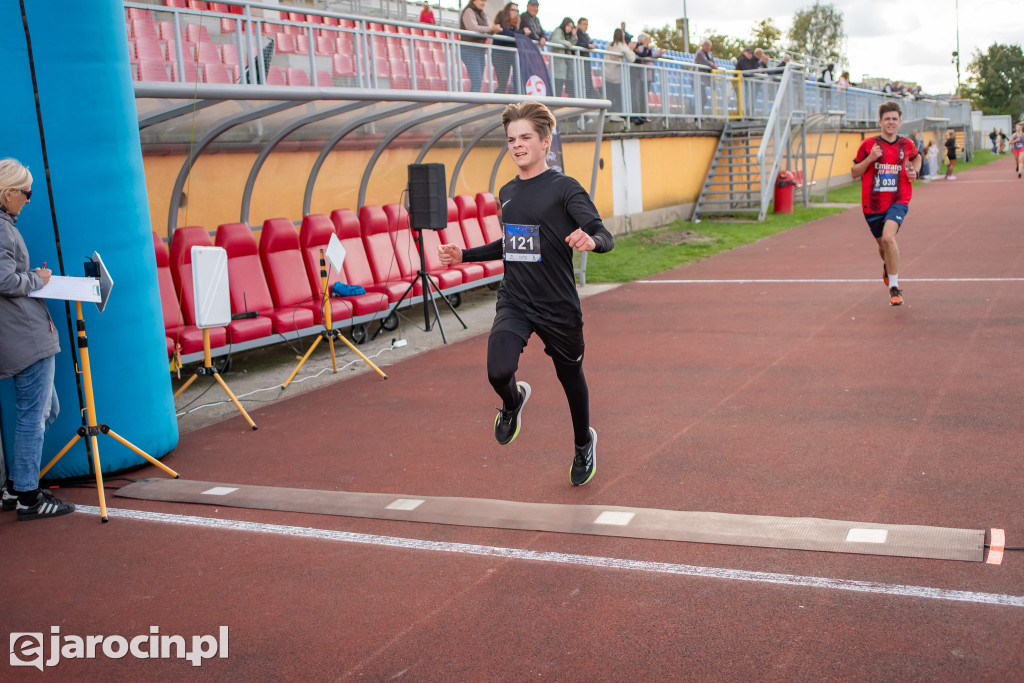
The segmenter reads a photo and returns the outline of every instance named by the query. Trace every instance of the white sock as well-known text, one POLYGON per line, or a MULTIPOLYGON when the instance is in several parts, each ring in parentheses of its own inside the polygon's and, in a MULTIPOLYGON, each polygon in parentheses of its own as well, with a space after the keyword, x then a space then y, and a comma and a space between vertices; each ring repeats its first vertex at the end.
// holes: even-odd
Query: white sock
POLYGON ((898 274, 889 273, 889 281, 890 287, 894 287, 898 288, 898 274))

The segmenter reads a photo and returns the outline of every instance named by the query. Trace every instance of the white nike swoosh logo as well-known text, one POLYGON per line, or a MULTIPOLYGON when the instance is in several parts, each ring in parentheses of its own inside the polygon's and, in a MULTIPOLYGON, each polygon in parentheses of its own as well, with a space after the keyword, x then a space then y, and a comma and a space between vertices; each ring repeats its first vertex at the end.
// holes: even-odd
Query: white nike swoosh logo
POLYGON ((507 200, 501 204, 501 208, 503 209, 505 205, 511 201, 512 200, 507 200))

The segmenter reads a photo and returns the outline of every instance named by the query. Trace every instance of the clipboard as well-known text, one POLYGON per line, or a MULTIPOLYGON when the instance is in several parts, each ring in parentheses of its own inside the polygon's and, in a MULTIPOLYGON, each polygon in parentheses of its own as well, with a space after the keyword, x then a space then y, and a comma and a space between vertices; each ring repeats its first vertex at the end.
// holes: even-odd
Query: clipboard
POLYGON ((50 299, 90 302, 99 304, 102 299, 99 279, 89 277, 76 277, 52 275, 47 284, 41 288, 30 293, 28 297, 50 299))

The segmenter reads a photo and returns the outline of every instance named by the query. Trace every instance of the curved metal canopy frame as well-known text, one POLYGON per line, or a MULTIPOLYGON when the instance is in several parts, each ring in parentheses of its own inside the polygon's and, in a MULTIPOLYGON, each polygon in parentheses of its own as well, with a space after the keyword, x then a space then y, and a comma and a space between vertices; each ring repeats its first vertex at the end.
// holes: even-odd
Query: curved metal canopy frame
POLYGON ((265 161, 283 139, 303 126, 323 120, 368 106, 374 103, 371 101, 350 103, 311 115, 297 118, 284 127, 265 144, 254 162, 246 181, 240 208, 240 222, 248 224, 251 205, 251 198, 257 177, 265 161))
MULTIPOLYGON (((324 141, 320 153, 307 179, 303 202, 303 213, 308 214, 317 176, 326 158, 345 136, 365 125, 404 114, 429 105, 451 105, 432 115, 398 123, 399 130, 388 131, 389 143, 413 126, 426 124, 431 120, 479 107, 482 111, 447 122, 424 143, 417 156, 416 163, 420 162, 443 137, 459 127, 494 115, 495 111, 512 102, 525 101, 526 97, 479 93, 450 93, 416 90, 411 91, 375 90, 356 88, 284 87, 264 85, 227 84, 149 83, 135 83, 136 99, 148 102, 140 107, 139 130, 157 131, 144 137, 142 145, 162 149, 190 144, 185 127, 174 124, 201 109, 207 109, 226 102, 248 103, 248 111, 227 115, 219 121, 215 114, 202 119, 201 139, 185 154, 186 159, 175 181, 168 214, 168 233, 176 229, 182 191, 196 160, 226 131, 241 124, 270 117, 277 113, 303 104, 337 102, 337 106, 282 122, 273 122, 267 132, 271 139, 259 144, 259 151, 246 180, 240 212, 242 222, 248 222, 256 179, 264 163, 285 138, 308 125, 377 104, 379 110, 346 123, 325 140, 323 132, 315 131, 305 140, 324 141), (168 124, 166 131, 155 127, 160 124, 168 124)), ((535 99, 549 106, 557 119, 569 118, 585 111, 604 111, 611 105, 610 101, 545 97, 535 99)), ((462 152, 449 184, 454 186, 467 156, 495 127, 488 126, 476 133, 462 152)), ((378 143, 372 160, 363 173, 358 200, 362 204, 373 168, 386 147, 378 143)), ((595 167, 590 187, 594 192, 603 126, 599 122, 595 143, 595 167)), ((506 149, 502 146, 491 175, 490 190, 494 191, 497 172, 506 149)))
POLYGON ((361 126, 393 116, 409 112, 424 107, 425 103, 414 103, 375 113, 352 122, 344 127, 328 139, 317 158, 308 177, 303 200, 303 215, 308 215, 310 211, 313 190, 320 170, 326 158, 341 139, 361 126))
MULTIPOLYGON (((439 112, 433 112, 424 116, 416 118, 397 128, 382 139, 375 149, 373 154, 367 163, 362 177, 357 200, 357 210, 364 205, 366 190, 368 186, 370 177, 377 161, 390 143, 400 135, 410 129, 428 122, 455 114, 475 106, 467 104, 459 104, 439 112)), ((465 124, 466 119, 462 119, 459 125, 465 124)))
POLYGON ((172 234, 177 226, 177 216, 180 206, 182 190, 196 159, 209 144, 224 132, 237 125, 258 119, 302 104, 302 102, 276 102, 223 120, 216 126, 199 142, 191 149, 177 177, 171 197, 168 218, 168 235, 172 234))

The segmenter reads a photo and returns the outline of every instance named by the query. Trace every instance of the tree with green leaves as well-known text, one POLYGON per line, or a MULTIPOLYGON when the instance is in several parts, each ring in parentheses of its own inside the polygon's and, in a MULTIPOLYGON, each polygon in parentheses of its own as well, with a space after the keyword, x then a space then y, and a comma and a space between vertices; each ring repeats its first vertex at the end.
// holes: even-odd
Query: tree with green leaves
POLYGON ((1016 119, 1024 110, 1024 53, 1020 45, 1005 45, 994 42, 984 54, 976 50, 967 69, 969 73, 969 86, 975 104, 983 113, 995 115, 1008 114, 1016 119))
POLYGON ((776 50, 780 46, 783 35, 783 31, 776 26, 772 18, 769 17, 755 24, 751 30, 751 36, 752 44, 768 51, 776 50))
MULTIPOLYGON (((675 50, 681 52, 685 51, 683 38, 681 34, 677 35, 677 29, 667 24, 662 27, 656 28, 644 27, 643 32, 648 33, 652 38, 652 42, 658 47, 662 49, 675 50)), ((691 46, 691 50, 697 49, 691 46)))
POLYGON ((843 24, 843 13, 830 4, 821 4, 817 0, 813 6, 797 11, 794 16, 793 24, 788 33, 789 44, 788 49, 795 53, 806 55, 819 62, 841 62, 844 56, 846 36, 843 24))

